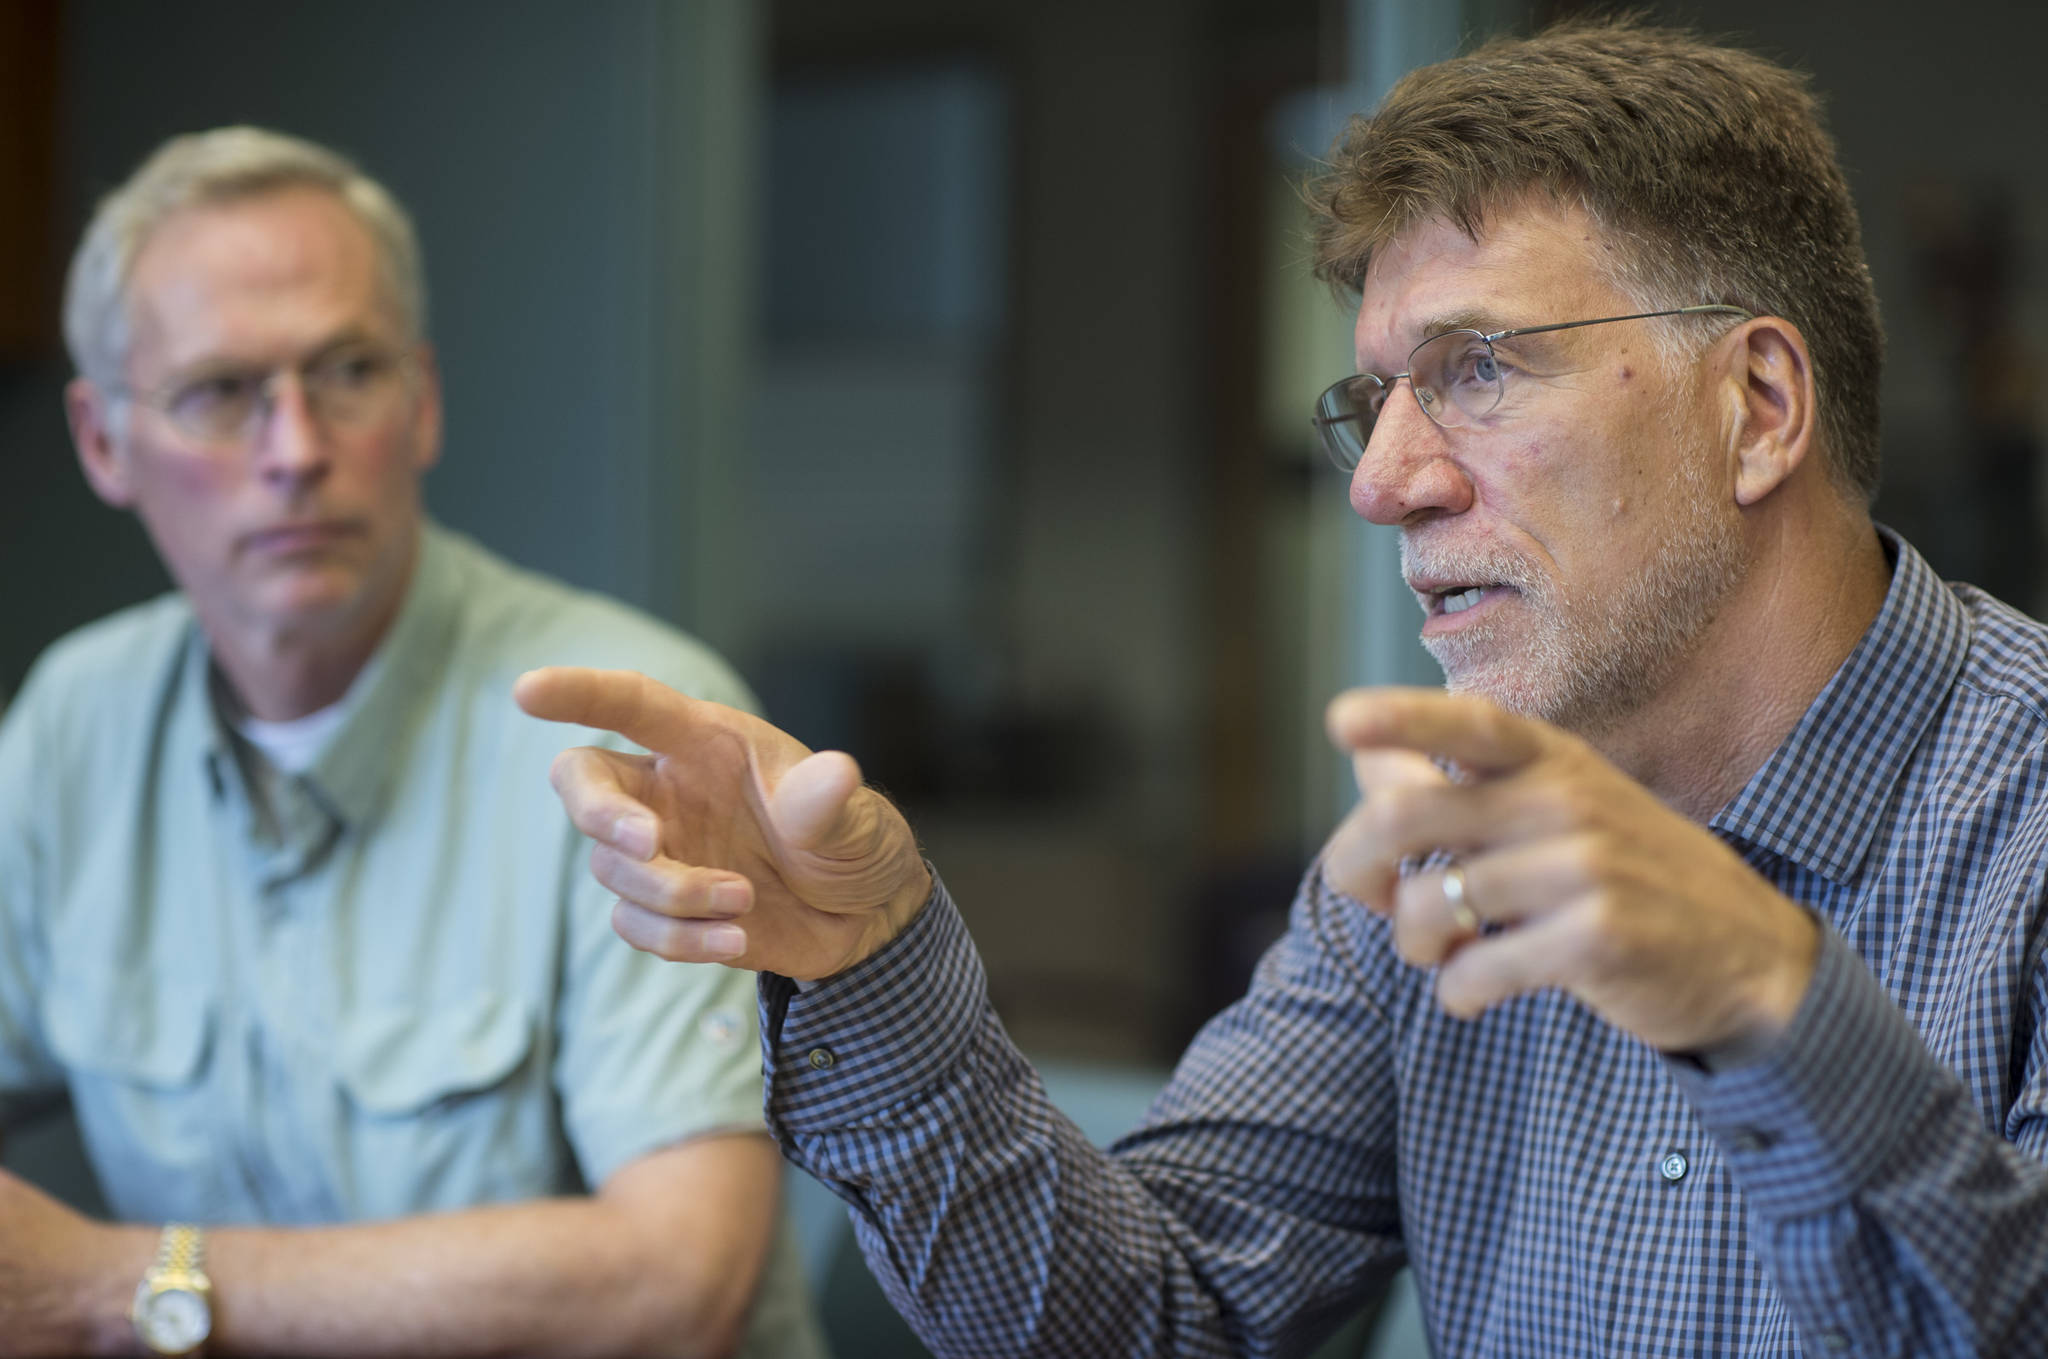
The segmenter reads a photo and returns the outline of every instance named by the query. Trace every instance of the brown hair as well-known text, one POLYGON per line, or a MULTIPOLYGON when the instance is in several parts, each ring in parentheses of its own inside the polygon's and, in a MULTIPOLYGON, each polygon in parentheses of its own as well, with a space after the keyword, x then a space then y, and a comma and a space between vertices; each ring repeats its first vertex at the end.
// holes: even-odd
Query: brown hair
POLYGON ((1374 249, 1427 218, 1443 217, 1477 240, 1488 214, 1533 189, 1583 207, 1618 246, 1617 286, 1647 309, 1721 302, 1789 319, 1806 337, 1813 362, 1820 432, 1833 478, 1847 490, 1874 498, 1879 478, 1878 400, 1884 338, 1853 201, 1806 77, 1757 56, 1626 19, 1566 22, 1527 39, 1496 39, 1458 58, 1412 72, 1395 86, 1375 113, 1354 117, 1334 145, 1327 170, 1310 184, 1317 276, 1355 290, 1361 287, 1374 249))

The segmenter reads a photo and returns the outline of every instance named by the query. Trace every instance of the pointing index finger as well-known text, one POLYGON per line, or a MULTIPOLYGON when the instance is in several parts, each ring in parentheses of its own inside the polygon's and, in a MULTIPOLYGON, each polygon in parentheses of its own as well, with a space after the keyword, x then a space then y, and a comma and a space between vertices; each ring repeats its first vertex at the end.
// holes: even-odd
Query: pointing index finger
POLYGON ((1450 760, 1475 773, 1504 774, 1531 763, 1545 751, 1549 734, 1543 724, 1507 713, 1487 699, 1430 688, 1354 688, 1331 701, 1326 713, 1326 728, 1333 745, 1342 750, 1403 749, 1450 760))
POLYGON ((637 672, 576 667, 548 667, 526 672, 514 683, 513 698, 525 712, 538 718, 616 732, 650 751, 673 751, 684 743, 695 701, 637 672))

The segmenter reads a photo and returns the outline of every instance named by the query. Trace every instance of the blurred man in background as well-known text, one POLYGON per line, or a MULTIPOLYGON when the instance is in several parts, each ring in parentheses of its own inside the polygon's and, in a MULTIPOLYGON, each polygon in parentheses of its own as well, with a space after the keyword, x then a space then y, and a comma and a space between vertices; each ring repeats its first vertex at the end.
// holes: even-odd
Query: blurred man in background
POLYGON ((815 1354, 816 1337, 778 1224, 778 1156, 764 1133, 751 987, 722 968, 669 969, 619 946, 541 775, 557 741, 505 700, 513 676, 541 660, 601 653, 706 699, 749 707, 744 685, 704 647, 649 618, 518 570, 424 519, 419 484, 441 449, 441 407, 414 231, 390 194, 327 149, 253 128, 174 138, 102 203, 73 260, 64 320, 78 375, 66 395, 79 461, 97 495, 138 515, 180 590, 70 635, 42 657, 0 728, 0 1131, 69 1098, 110 1205, 127 1226, 90 1222, 13 1177, 0 1175, 0 1352, 298 1353, 815 1354))
POLYGON ((1345 134, 1317 190, 1319 271, 1359 292, 1355 375, 1328 391, 1316 416, 1361 516, 1402 530, 1405 573, 1451 691, 1354 691, 1331 705, 1331 737, 1354 756, 1364 800, 1330 840, 1247 996, 1203 1030, 1141 1127, 1105 1155, 1056 1112, 989 1007, 981 960, 902 820, 842 754, 813 754, 764 723, 614 671, 549 670, 520 681, 529 712, 624 732, 668 758, 575 751, 555 771, 629 941, 667 956, 759 969, 771 1123, 789 1155, 852 1203, 871 1267, 928 1342, 947 1355, 1300 1355, 1404 1259, 1413 1263, 1432 1343, 1444 1354, 2048 1354, 2048 630, 1970 586, 1944 584, 1909 544, 1872 523, 1882 336, 1848 187, 1803 80, 1750 54, 1626 23, 1568 26, 1415 72, 1345 134))

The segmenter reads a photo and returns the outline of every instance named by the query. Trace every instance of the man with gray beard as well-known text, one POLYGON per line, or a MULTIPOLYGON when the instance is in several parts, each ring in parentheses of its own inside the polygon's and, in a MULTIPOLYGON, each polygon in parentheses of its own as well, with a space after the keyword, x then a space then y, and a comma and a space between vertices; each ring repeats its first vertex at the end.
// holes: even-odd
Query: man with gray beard
POLYGON ((517 697, 533 714, 621 731, 668 760, 584 749, 558 759, 554 779, 638 948, 759 971, 770 1124, 788 1155, 855 1205, 872 1268, 930 1346, 944 1355, 1301 1355, 1403 1260, 1413 1265, 1434 1349, 1452 1355, 2048 1354, 2048 929, 2048 630, 1969 586, 1944 584, 1908 544, 1872 523, 1882 339, 1850 194, 1803 78, 1748 54, 1627 22, 1570 25, 1415 72, 1343 135, 1315 192, 1319 272, 1358 291, 1357 373, 1324 393, 1315 417, 1361 516, 1402 530, 1405 573, 1452 691, 1352 691, 1330 705, 1331 738, 1354 757, 1364 799, 1335 831, 1245 998, 1205 1028, 1138 1130, 1101 1154, 1055 1111, 1000 1027, 960 917, 902 821, 841 753, 812 754, 770 727, 616 672, 548 670, 523 677, 517 697))

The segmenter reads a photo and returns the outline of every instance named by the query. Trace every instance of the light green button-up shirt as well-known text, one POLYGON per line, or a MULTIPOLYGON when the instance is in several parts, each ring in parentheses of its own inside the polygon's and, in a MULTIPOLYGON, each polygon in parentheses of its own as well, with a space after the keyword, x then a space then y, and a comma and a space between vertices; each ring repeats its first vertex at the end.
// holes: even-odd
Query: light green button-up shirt
MULTIPOLYGON (((44 654, 0 728, 0 1129, 68 1093, 109 1204, 128 1220, 305 1224, 381 1218, 586 1190, 634 1158, 697 1133, 761 1124, 753 979, 722 968, 668 964, 627 948, 609 932, 609 898, 586 874, 586 851, 547 783, 548 762, 562 746, 606 738, 525 718, 508 697, 519 672, 548 662, 636 668, 697 696, 752 707, 746 687, 707 649, 632 610, 513 568, 462 538, 430 526, 409 595, 387 640, 344 701, 347 714, 304 775, 277 775, 221 719, 204 638, 179 595, 133 608, 71 635, 44 654)), ((764 1285, 763 1316, 802 1311, 785 1250, 764 1285)), ((756 1330, 755 1354, 809 1353, 808 1344, 756 1330)))

